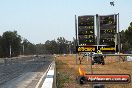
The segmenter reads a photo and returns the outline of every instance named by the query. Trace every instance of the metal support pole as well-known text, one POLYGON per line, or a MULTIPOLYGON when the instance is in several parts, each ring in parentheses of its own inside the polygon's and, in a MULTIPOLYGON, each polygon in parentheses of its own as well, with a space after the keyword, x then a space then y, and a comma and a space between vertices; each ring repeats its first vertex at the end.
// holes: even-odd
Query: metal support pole
MULTIPOLYGON (((96 16, 96 24, 97 36, 97 44, 98 46, 100 41, 98 40, 100 40, 100 36, 99 25, 99 17, 97 13, 96 16)), ((97 48, 98 48, 98 47, 97 46, 97 48)))
MULTIPOLYGON (((117 14, 118 16, 118 51, 119 49, 118 53, 120 54, 120 48, 121 50, 120 45, 121 47, 120 42, 120 35, 119 22, 119 13, 117 14)), ((118 57, 119 59, 119 63, 120 61, 120 56, 118 57)))
MULTIPOLYGON (((77 23, 76 14, 75 17, 75 32, 76 40, 75 45, 77 46, 78 45, 77 40, 77 23)), ((77 52, 76 54, 76 65, 77 63, 77 52)))
POLYGON ((71 54, 71 45, 69 45, 69 54, 71 54))
MULTIPOLYGON (((117 46, 117 33, 114 35, 115 39, 115 49, 117 46)), ((115 50, 115 52, 116 52, 116 51, 115 50)))
POLYGON ((12 53, 11 45, 9 46, 10 50, 9 48, 10 56, 11 58, 11 51, 12 53))
POLYGON ((118 14, 118 44, 119 54, 120 52, 120 45, 121 47, 120 42, 120 34, 119 21, 119 12, 118 14))
MULTIPOLYGON (((90 54, 90 73, 93 74, 92 65, 92 51, 90 54)), ((87 60, 89 55, 87 51, 86 55, 87 53, 87 60)), ((93 88, 93 84, 91 84, 91 88, 93 88)))
MULTIPOLYGON (((93 74, 92 67, 92 51, 90 54, 91 61, 90 66, 90 70, 91 74, 93 74)), ((88 54, 87 52, 87 56, 88 58, 88 54)))
POLYGON ((75 16, 75 30, 76 42, 76 47, 78 45, 77 40, 77 23, 76 14, 75 16))
POLYGON ((23 44, 23 56, 24 54, 24 50, 25 52, 24 48, 25 48, 23 44))

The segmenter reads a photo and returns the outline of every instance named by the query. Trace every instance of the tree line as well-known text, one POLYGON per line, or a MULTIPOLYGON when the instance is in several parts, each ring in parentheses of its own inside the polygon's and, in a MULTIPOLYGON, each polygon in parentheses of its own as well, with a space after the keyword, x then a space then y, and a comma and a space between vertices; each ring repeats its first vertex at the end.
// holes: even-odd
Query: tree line
POLYGON ((73 37, 73 41, 69 41, 67 40, 63 37, 58 37, 57 40, 48 40, 43 44, 39 43, 41 44, 35 44, 30 42, 26 39, 24 39, 16 32, 18 31, 7 31, 3 33, 0 37, 0 57, 12 57, 20 55, 27 55, 42 54, 64 54, 75 53, 75 40, 73 37))
POLYGON ((132 21, 129 26, 126 30, 122 30, 120 33, 121 43, 122 50, 120 50, 124 53, 132 53, 132 21))
MULTIPOLYGON (((59 37, 55 40, 47 40, 44 44, 40 43, 41 44, 35 44, 30 42, 26 39, 22 39, 22 37, 16 32, 18 31, 7 31, 5 32, 1 35, 0 36, 0 57, 12 57, 20 55, 26 55, 43 54, 63 54, 76 53, 76 41, 74 37, 72 41, 69 41, 67 40, 63 37, 59 37)), ((123 30, 120 32, 121 45, 122 49, 121 47, 121 52, 130 53, 132 53, 132 22, 131 22, 129 27, 127 28, 129 29, 123 30)))

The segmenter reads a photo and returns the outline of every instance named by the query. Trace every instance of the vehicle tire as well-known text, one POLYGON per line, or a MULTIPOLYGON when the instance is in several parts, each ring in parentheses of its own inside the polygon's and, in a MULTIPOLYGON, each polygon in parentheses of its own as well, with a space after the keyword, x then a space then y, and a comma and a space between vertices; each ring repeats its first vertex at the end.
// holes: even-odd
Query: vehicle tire
POLYGON ((81 84, 86 84, 86 80, 88 80, 83 76, 78 76, 77 79, 77 83, 83 85, 81 84))
POLYGON ((102 62, 102 65, 105 65, 105 62, 102 62))

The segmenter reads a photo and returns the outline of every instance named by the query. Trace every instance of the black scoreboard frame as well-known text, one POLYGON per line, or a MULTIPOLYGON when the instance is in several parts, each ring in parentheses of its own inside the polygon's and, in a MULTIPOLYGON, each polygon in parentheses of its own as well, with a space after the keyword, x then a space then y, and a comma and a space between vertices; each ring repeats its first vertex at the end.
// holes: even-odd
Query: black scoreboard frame
POLYGON ((82 16, 78 16, 78 29, 77 33, 78 37, 77 36, 78 40, 78 45, 83 45, 81 46, 88 45, 95 45, 96 44, 95 39, 95 15, 84 15, 82 16), (83 24, 81 24, 82 21, 83 24), (91 24, 88 23, 91 22, 91 24), (88 33, 83 33, 86 32, 88 33))
POLYGON ((99 30, 98 28, 99 32, 98 30, 99 33, 99 37, 98 35, 99 39, 99 44, 102 45, 111 45, 114 46, 112 45, 116 46, 116 42, 117 42, 115 38, 117 37, 114 35, 118 34, 119 30, 118 32, 118 25, 117 27, 118 23, 118 14, 112 14, 110 15, 99 15, 98 18, 99 22, 98 20, 99 24, 99 30), (102 39, 103 40, 105 40, 104 44, 103 42, 102 39), (112 19, 108 21, 107 22, 108 19, 112 19), (106 23, 103 23, 104 22, 106 23), (109 42, 110 41, 112 42, 109 42))
MULTIPOLYGON (((76 17, 76 14, 75 17, 75 25, 76 39, 76 46, 92 46, 90 45, 97 46, 104 45, 106 44, 101 44, 100 42, 100 38, 101 36, 100 35, 102 34, 100 28, 101 28, 100 25, 101 27, 100 21, 100 17, 102 16, 106 17, 104 16, 109 17, 113 16, 116 17, 116 21, 115 24, 112 24, 116 26, 114 27, 116 27, 114 31, 112 30, 108 30, 112 32, 110 35, 111 36, 107 36, 108 38, 113 37, 113 43, 109 45, 107 43, 106 46, 115 46, 116 49, 119 49, 115 51, 118 52, 116 51, 120 52, 120 46, 121 48, 120 43, 119 28, 119 12, 118 14, 114 14, 104 15, 100 15, 96 14, 96 15, 84 15, 76 17), (92 37, 94 37, 94 43, 92 44, 86 43, 88 44, 81 44, 80 41, 80 37, 85 37, 91 35, 89 34, 84 34, 84 35, 79 33, 80 31, 79 26, 80 28, 79 21, 79 17, 91 17, 92 16, 93 18, 93 23, 94 21, 93 26, 93 30, 92 28, 93 32, 94 32, 92 37)), ((85 24, 81 26, 83 26, 83 27, 87 25, 85 24)), ((97 49, 98 51, 98 46, 97 49)), ((83 29, 82 30, 83 32, 83 29)))

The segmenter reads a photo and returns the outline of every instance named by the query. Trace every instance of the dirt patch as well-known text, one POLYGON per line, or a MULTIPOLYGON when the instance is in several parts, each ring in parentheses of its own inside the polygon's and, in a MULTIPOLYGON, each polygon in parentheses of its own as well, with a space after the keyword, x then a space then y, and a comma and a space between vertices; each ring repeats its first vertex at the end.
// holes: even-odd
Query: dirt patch
MULTIPOLYGON (((60 56, 56 57, 56 68, 57 76, 56 74, 57 78, 57 88, 91 88, 92 85, 89 84, 83 85, 78 84, 76 79, 79 74, 79 70, 78 72, 79 66, 81 66, 82 71, 83 70, 87 72, 86 73, 90 74, 91 73, 91 69, 90 69, 91 67, 90 62, 91 62, 90 58, 84 57, 81 63, 83 65, 80 65, 78 64, 80 63, 78 59, 76 62, 76 56, 74 55, 68 55, 64 56, 62 55, 58 55, 60 56)), ((92 65, 92 70, 94 74, 128 74, 132 75, 132 62, 128 62, 124 61, 124 62, 120 59, 118 58, 120 57, 106 57, 105 60, 105 65, 102 65, 98 64, 92 65)), ((107 84, 106 83, 105 88, 131 88, 132 84, 132 83, 128 83, 130 84, 107 84)))

